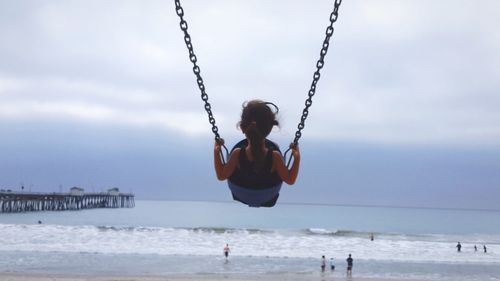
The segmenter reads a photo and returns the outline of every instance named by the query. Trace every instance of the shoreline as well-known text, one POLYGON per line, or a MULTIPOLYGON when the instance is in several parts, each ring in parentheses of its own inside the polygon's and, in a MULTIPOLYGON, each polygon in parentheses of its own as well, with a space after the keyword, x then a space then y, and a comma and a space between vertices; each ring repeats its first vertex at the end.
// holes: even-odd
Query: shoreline
MULTIPOLYGON (((251 274, 227 274, 215 273, 193 274, 177 274, 157 276, 103 276, 81 275, 53 274, 16 273, 6 273, 0 272, 0 281, 193 281, 197 280, 208 281, 220 281, 220 280, 235 281, 312 281, 316 280, 321 281, 389 281, 403 280, 399 278, 376 278, 349 276, 334 276, 326 274, 309 274, 287 273, 251 274)), ((414 279, 404 279, 404 281, 423 281, 414 279)))

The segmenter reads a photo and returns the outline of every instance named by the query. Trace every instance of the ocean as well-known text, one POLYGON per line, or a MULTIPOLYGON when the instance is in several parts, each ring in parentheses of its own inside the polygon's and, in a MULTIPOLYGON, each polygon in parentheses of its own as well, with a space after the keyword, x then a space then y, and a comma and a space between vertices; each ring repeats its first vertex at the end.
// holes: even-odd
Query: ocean
POLYGON ((281 274, 286 273, 319 276, 344 277, 346 268, 346 258, 350 253, 354 259, 353 276, 403 279, 471 281, 500 280, 500 211, 478 210, 422 209, 416 208, 279 204, 273 208, 250 208, 238 203, 213 202, 143 201, 138 200, 134 209, 97 209, 77 211, 0 214, 0 273, 55 274, 59 275, 154 276, 189 274, 281 274), (334 259, 336 270, 320 273, 321 255, 334 259), (231 249, 228 261, 223 256, 222 249, 227 243, 231 249), (457 252, 456 245, 460 241, 463 251, 457 252), (483 250, 483 245, 487 246, 487 254, 483 250), (373 233, 374 241, 369 240, 373 233))

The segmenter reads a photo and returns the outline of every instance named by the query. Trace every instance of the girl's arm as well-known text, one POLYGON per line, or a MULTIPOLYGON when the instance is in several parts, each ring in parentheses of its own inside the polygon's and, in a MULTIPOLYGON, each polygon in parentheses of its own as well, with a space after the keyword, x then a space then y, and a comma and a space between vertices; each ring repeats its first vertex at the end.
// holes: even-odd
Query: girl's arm
POLYGON ((277 151, 273 151, 273 161, 276 170, 281 179, 285 182, 290 185, 294 184, 297 178, 300 164, 300 152, 298 146, 294 146, 296 147, 292 147, 292 154, 294 159, 293 161, 292 168, 288 169, 281 154, 277 151))
POLYGON ((221 150, 221 145, 216 143, 215 145, 214 152, 214 166, 217 178, 217 179, 222 181, 227 179, 230 175, 231 176, 237 166, 240 152, 241 150, 242 149, 238 148, 232 151, 226 164, 223 164, 220 156, 221 150))

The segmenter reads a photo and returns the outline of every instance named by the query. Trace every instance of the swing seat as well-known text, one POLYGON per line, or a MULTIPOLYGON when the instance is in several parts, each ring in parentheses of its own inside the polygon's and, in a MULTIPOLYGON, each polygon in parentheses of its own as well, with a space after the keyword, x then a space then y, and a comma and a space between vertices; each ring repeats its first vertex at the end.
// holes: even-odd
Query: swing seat
POLYGON ((239 186, 228 180, 228 186, 232 193, 233 200, 238 201, 251 207, 272 207, 276 204, 282 184, 282 183, 272 187, 264 189, 252 189, 239 186))
MULTIPOLYGON (((240 170, 236 170, 227 180, 229 189, 230 189, 233 197, 233 200, 238 201, 251 207, 272 207, 276 204, 283 181, 281 179, 276 173, 269 173, 262 176, 254 175, 246 173, 240 170)), ((268 150, 281 152, 278 146, 274 143, 266 139, 265 141, 265 145, 268 150)), ((231 152, 237 148, 245 149, 249 142, 245 139, 236 144, 232 149, 231 152)))

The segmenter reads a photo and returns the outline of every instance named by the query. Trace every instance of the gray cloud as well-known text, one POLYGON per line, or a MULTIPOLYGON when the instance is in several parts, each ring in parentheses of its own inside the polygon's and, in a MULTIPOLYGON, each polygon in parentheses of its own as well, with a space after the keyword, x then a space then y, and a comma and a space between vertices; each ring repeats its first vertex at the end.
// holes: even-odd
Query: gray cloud
MULTIPOLYGON (((168 1, 20 0, 0 2, 0 141, 2 186, 16 187, 21 181, 52 190, 59 185, 78 185, 97 189, 116 184, 126 190, 132 189, 142 198, 229 200, 228 192, 213 178, 211 162, 212 136, 187 55, 173 3, 168 1)), ((296 190, 283 193, 283 200, 329 203, 396 204, 459 207, 495 207, 498 190, 500 119, 500 38, 496 29, 500 26, 500 2, 493 0, 468 1, 394 0, 370 1, 351 0, 342 2, 339 19, 301 144, 304 162, 296 190)), ((279 105, 281 127, 270 136, 285 145, 292 139, 306 98, 332 4, 330 0, 304 1, 183 0, 185 13, 218 125, 228 145, 242 137, 236 126, 243 101, 256 98, 274 101, 279 105)))
MULTIPOLYGON (((216 181, 212 165, 212 143, 158 131, 137 128, 131 129, 127 126, 91 126, 81 123, 76 126, 74 122, 62 122, 57 126, 35 122, 11 123, 1 122, 0 131, 16 133, 3 136, 0 142, 2 157, 0 162, 1 188, 18 190, 21 184, 33 191, 57 191, 60 184, 64 190, 76 185, 91 191, 105 190, 109 187, 116 186, 125 191, 133 191, 140 199, 205 200, 230 201, 231 197, 226 183, 216 181)), ((446 147, 375 145, 309 141, 302 142, 302 164, 298 182, 292 187, 284 185, 280 202, 293 202, 382 205, 498 209, 500 173, 500 150, 493 148, 465 149, 458 147, 446 147)))
MULTIPOLYGON (((444 1, 351 1, 343 3, 331 48, 307 129, 309 137, 330 140, 365 140, 379 142, 460 142, 491 143, 500 136, 497 90, 500 61, 498 51, 500 40, 494 33, 500 17, 498 2, 484 0, 479 3, 444 1)), ((23 118, 44 118, 44 114, 67 116, 66 107, 89 108, 89 114, 76 114, 73 118, 110 121, 109 115, 124 116, 156 115, 141 121, 129 117, 122 121, 133 126, 144 123, 163 129, 182 130, 182 126, 157 120, 172 117, 161 112, 171 112, 190 120, 191 133, 207 134, 205 117, 196 124, 195 120, 203 115, 203 109, 190 68, 173 4, 160 1, 137 2, 133 1, 37 1, 35 5, 29 1, 2 2, 0 36, 8 39, 0 48, 0 94, 4 102, 0 114, 5 117, 13 110, 23 114, 23 118), (44 104, 54 110, 45 112, 29 104, 44 104)), ((221 1, 209 2, 203 1, 184 1, 186 16, 216 116, 225 132, 230 135, 239 134, 234 129, 242 101, 254 98, 274 100, 282 107, 283 134, 292 134, 301 111, 331 7, 330 1, 316 1, 314 5, 298 1, 221 1)))

